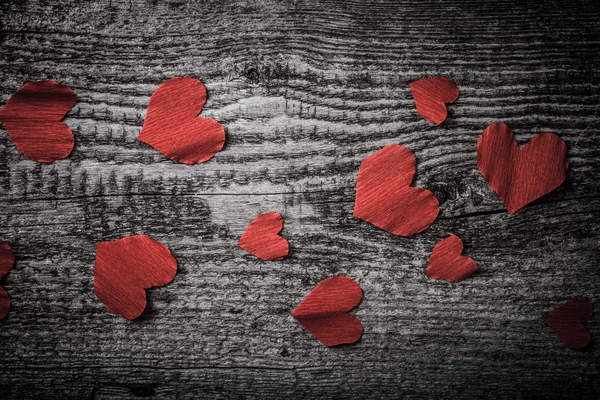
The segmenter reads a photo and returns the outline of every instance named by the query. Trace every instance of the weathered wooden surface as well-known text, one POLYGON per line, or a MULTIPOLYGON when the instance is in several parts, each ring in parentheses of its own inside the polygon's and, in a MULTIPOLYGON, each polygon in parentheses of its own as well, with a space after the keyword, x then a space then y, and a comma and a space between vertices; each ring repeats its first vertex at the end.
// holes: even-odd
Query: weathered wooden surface
POLYGON ((44 165, 24 159, 2 129, 0 133, 0 240, 10 243, 19 259, 3 284, 13 300, 13 310, 0 324, 0 399, 135 398, 260 398, 264 397, 409 398, 598 398, 600 394, 600 295, 599 244, 600 4, 596 1, 511 2, 447 1, 275 1, 53 1, 3 1, 0 6, 0 106, 26 81, 50 78, 74 88, 79 101, 66 120, 76 135, 76 147, 68 159, 44 165), (522 145, 536 133, 553 131, 567 142, 570 166, 567 181, 556 191, 510 216, 476 169, 476 140, 485 127, 496 120, 509 124, 522 145), (397 238, 352 217, 355 179, 361 159, 391 142, 412 148, 418 159, 416 184, 433 190, 442 204, 440 217, 425 233, 409 238, 397 238), (149 96, 163 80, 180 75, 202 78, 210 92, 204 115, 221 120, 228 133, 226 148, 203 166, 178 165, 137 140, 149 96), (95 242, 143 232, 168 245, 180 263, 174 283, 149 292, 149 306, 142 319, 132 322, 107 312, 92 292, 95 242), (359 344, 325 349, 288 315, 318 281, 338 273, 357 279, 366 296, 355 313, 365 328, 359 344), (236 246, 237 239, 254 216, 269 210, 281 211, 292 252, 283 262, 261 262, 236 246), (595 338, 586 351, 570 351, 559 342, 542 320, 543 314, 570 297, 586 297, 594 303, 597 312, 587 326, 595 338), (451 233, 459 234, 481 269, 473 278, 456 285, 429 280, 424 272, 433 245, 451 233), (431 126, 416 113, 407 82, 440 73, 456 81, 462 92, 442 127, 431 126))

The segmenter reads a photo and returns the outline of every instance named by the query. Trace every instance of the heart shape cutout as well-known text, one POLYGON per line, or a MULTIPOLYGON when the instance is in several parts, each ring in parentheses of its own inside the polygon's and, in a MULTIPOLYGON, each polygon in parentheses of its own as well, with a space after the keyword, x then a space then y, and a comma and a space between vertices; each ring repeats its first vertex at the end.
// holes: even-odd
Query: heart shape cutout
POLYGON ((556 308, 545 315, 544 320, 554 333, 564 344, 573 349, 581 349, 587 346, 591 340, 591 336, 589 332, 583 324, 591 318, 592 314, 592 304, 588 300, 582 299, 569 299, 566 303, 556 308))
POLYGON ((388 232, 401 236, 410 236, 427 229, 436 218, 440 210, 438 201, 431 191, 410 186, 416 170, 416 159, 410 150, 403 146, 392 144, 366 158, 361 164, 358 175, 354 216, 364 220, 388 232))
POLYGON ((283 228, 283 219, 279 213, 275 212, 269 212, 260 215, 253 220, 247 228, 239 240, 238 245, 242 248, 255 256, 267 261, 280 260, 289 254, 289 242, 279 234, 283 228))
POLYGON ((477 142, 477 157, 478 167, 488 184, 499 196, 510 214, 514 213, 522 207, 559 187, 565 179, 568 166, 566 145, 563 140, 553 133, 537 134, 520 150, 513 133, 507 125, 499 123, 494 123, 487 127, 477 142))
MULTIPOLYGON (((14 265, 15 258, 12 250, 9 245, 5 243, 0 243, 0 280, 11 270, 14 265)), ((4 289, 5 288, 0 287, 0 321, 7 316, 9 312, 11 303, 8 294, 4 289)))
POLYGON ((353 316, 347 313, 361 302, 363 295, 361 288, 354 280, 344 276, 329 277, 317 285, 298 306, 291 315, 310 333, 318 340, 326 346, 333 346, 354 343, 360 338, 363 329, 361 323, 353 316))
POLYGON ((431 123, 438 125, 442 123, 447 118, 447 112, 446 103, 453 103, 459 97, 459 89, 453 81, 443 77, 431 77, 412 82, 409 85, 411 89, 417 110, 422 117, 431 123))
POLYGON ((29 82, 11 96, 6 104, 0 111, 0 119, 12 141, 22 154, 32 160, 39 162, 50 162, 67 157, 71 152, 74 146, 74 137, 70 128, 62 121, 66 114, 74 107, 77 97, 68 86, 61 85, 51 80, 45 80, 36 82, 29 82))
POLYGON ((428 277, 439 280, 444 280, 450 282, 459 282, 471 276, 478 268, 476 263, 471 257, 461 256, 464 247, 462 241, 456 234, 451 236, 438 242, 434 248, 431 255, 427 270, 428 277))
POLYGON ((130 320, 140 317, 146 306, 146 289, 163 286, 171 282, 175 277, 177 270, 177 263, 168 248, 163 244, 144 235, 135 235, 112 241, 96 243, 96 261, 94 271, 94 284, 95 294, 110 312, 119 314, 130 320))
POLYGON ((176 77, 162 83, 151 96, 143 126, 137 139, 152 146, 170 159, 187 164, 195 164, 207 161, 223 148, 225 140, 225 133, 223 127, 215 119, 197 118, 206 102, 206 89, 202 82, 194 78, 176 77))

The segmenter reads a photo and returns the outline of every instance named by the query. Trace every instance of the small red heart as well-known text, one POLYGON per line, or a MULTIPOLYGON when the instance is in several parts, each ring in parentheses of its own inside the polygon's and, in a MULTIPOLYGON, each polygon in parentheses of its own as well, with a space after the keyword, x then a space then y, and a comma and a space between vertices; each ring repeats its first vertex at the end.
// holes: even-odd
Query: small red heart
POLYGON ((94 271, 94 286, 96 295, 109 311, 120 315, 131 320, 140 316, 146 307, 146 294, 145 290, 154 287, 164 286, 173 280, 177 271, 177 262, 165 245, 144 235, 135 235, 112 241, 96 243, 96 261, 94 271))
POLYGON ((292 313, 292 317, 302 324, 306 330, 322 343, 327 346, 355 343, 360 337, 363 329, 361 323, 353 316, 347 313, 361 302, 363 295, 361 288, 354 280, 344 276, 329 277, 317 285, 298 306, 292 313))
POLYGON ((403 146, 392 144, 366 158, 361 164, 358 175, 354 216, 364 220, 388 232, 401 236, 410 236, 427 229, 436 218, 440 210, 437 198, 428 190, 411 187, 412 180, 416 170, 416 159, 409 149, 403 146))
MULTIPOLYGON (((12 269, 15 260, 12 250, 8 244, 2 243, 0 246, 0 280, 12 269)), ((0 286, 0 320, 6 317, 10 309, 11 302, 7 292, 0 286)))
POLYGON ((564 304, 558 307, 544 316, 544 320, 558 338, 570 348, 577 349, 581 349, 587 346, 591 340, 591 336, 588 330, 584 327, 583 323, 589 320, 592 315, 592 305, 588 300, 582 299, 570 299, 564 304))
POLYGON ((477 264, 471 257, 461 256, 463 249, 463 244, 460 238, 455 235, 451 236, 437 243, 432 252, 427 270, 427 274, 430 278, 452 282, 459 282, 471 276, 478 268, 477 264))
POLYGON ((417 110, 421 116, 431 123, 436 124, 440 124, 447 118, 447 112, 446 103, 453 103, 459 97, 459 89, 453 81, 443 77, 433 77, 411 82, 409 85, 411 89, 417 110))
POLYGON ((283 219, 279 213, 275 212, 269 212, 260 215, 253 220, 241 237, 238 242, 239 246, 250 253, 264 260, 270 261, 283 259, 289 252, 289 242, 278 234, 283 228, 283 219))
POLYGON ((520 150, 511 130, 508 126, 500 123, 494 123, 487 127, 477 142, 477 155, 478 167, 489 185, 499 196, 510 214, 514 213, 527 204, 550 192, 562 184, 565 179, 568 166, 566 145, 563 140, 553 133, 548 133, 536 135, 520 150))
POLYGON ((65 116, 75 105, 77 97, 68 86, 61 85, 51 80, 27 83, 10 98, 0 113, 0 120, 6 129, 9 136, 17 148, 29 159, 39 162, 50 162, 67 157, 71 152, 74 146, 74 136, 68 126, 61 121, 65 116))
POLYGON ((197 164, 208 160, 221 150, 225 141, 225 133, 223 128, 217 121, 207 118, 197 118, 206 102, 206 89, 202 82, 194 78, 176 77, 161 84, 151 97, 149 103, 145 120, 141 131, 138 137, 139 140, 155 148, 170 159, 187 164, 197 164))

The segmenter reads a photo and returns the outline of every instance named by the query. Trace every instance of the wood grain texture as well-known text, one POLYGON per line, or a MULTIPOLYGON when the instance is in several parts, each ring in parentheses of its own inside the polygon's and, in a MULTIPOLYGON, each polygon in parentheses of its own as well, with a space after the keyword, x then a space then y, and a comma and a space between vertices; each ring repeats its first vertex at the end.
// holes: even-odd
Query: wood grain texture
POLYGON ((0 241, 8 242, 16 253, 16 266, 2 282, 14 306, 0 326, 0 399, 225 398, 598 398, 600 391, 600 276, 599 272, 600 162, 600 3, 592 0, 539 2, 300 0, 123 1, 97 0, 89 1, 1 1, 0 6, 0 106, 25 82, 49 78, 73 88, 79 100, 66 119, 76 138, 72 156, 45 166, 23 158, 2 128, 0 132, 0 241), (391 142, 406 146, 417 155, 416 186, 431 189, 441 202, 440 217, 428 230, 412 238, 398 238, 352 217, 356 176, 361 160, 391 142), (476 141, 492 121, 509 124, 521 146, 537 133, 554 132, 566 142, 570 167, 565 184, 511 216, 476 168, 476 141), (202 115, 220 120, 228 133, 224 150, 204 165, 191 166, 175 163, 137 139, 150 95, 160 83, 175 75, 200 78, 207 86, 208 101, 202 115), (142 318, 132 322, 107 312, 92 292, 95 243, 142 232, 167 245, 178 260, 179 272, 172 284, 149 292, 149 306, 142 318), (365 328, 357 345, 326 349, 291 318, 290 313, 319 281, 336 274, 346 274, 361 284, 365 298, 354 313, 365 328), (280 262, 261 262, 235 245, 243 231, 256 214, 278 210, 286 220, 283 234, 291 244, 290 256, 280 262), (541 316, 570 297, 587 297, 597 308, 587 327, 592 333, 592 345, 580 352, 565 348, 545 324, 541 316), (433 245, 450 234, 459 234, 480 269, 473 277, 457 285, 427 279, 425 271, 433 245), (450 77, 462 90, 441 127, 432 126, 417 114, 408 85, 412 80, 435 75, 450 77))

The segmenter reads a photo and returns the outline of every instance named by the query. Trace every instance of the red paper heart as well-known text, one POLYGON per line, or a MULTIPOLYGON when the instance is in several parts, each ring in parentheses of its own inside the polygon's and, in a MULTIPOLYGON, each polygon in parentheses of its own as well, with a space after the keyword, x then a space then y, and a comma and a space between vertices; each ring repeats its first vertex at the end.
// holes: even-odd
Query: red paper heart
POLYGON ((146 307, 146 294, 145 289, 166 285, 174 279, 177 271, 177 263, 166 246, 144 235, 135 235, 112 241, 97 243, 96 252, 96 261, 94 271, 94 286, 96 295, 109 311, 120 315, 131 320, 140 316, 146 307))
MULTIPOLYGON (((0 246, 0 280, 12 269, 15 260, 12 250, 8 244, 2 243, 0 246)), ((10 299, 7 292, 0 286, 0 320, 6 317, 10 309, 10 299)))
POLYGON ((550 133, 536 135, 520 150, 511 130, 508 126, 500 123, 494 123, 487 127, 478 140, 477 144, 478 156, 477 154, 478 167, 489 185, 500 197, 510 214, 515 212, 527 204, 550 192, 559 186, 565 179, 568 166, 566 145, 557 135, 550 133))
POLYGON ((577 349, 581 349, 587 346, 591 340, 591 336, 588 330, 584 327, 583 323, 589 320, 592 315, 592 305, 588 300, 582 299, 570 299, 564 304, 558 307, 544 316, 545 321, 557 337, 570 348, 577 349))
POLYGON ((440 124, 447 118, 447 112, 446 103, 452 103, 459 97, 459 89, 453 81, 443 77, 433 77, 411 82, 409 85, 411 89, 417 110, 421 116, 431 123, 436 124, 440 124))
POLYGON ((463 249, 463 244, 460 238, 456 235, 453 235, 440 241, 434 248, 432 252, 427 270, 427 274, 430 278, 452 282, 459 282, 471 276, 478 268, 476 263, 471 257, 461 256, 463 249))
POLYGON ((50 80, 27 83, 10 98, 0 113, 0 119, 13 143, 24 155, 32 160, 40 162, 50 162, 67 157, 71 152, 74 146, 74 137, 71 130, 61 121, 65 116, 75 105, 77 97, 70 88, 50 80))
POLYGON ((254 255, 264 260, 270 261, 283 259, 289 252, 289 244, 286 239, 278 235, 283 228, 283 219, 279 213, 275 212, 268 212, 260 215, 253 220, 248 227, 239 240, 238 245, 245 250, 254 255))
POLYGON ((225 133, 223 128, 217 121, 207 118, 197 118, 206 102, 206 92, 204 84, 195 78, 175 77, 161 84, 153 94, 150 99, 144 124, 138 138, 141 141, 150 145, 171 159, 187 164, 197 164, 208 160, 221 150, 225 141, 225 133))
POLYGON ((416 171, 416 159, 409 149, 399 145, 391 144, 367 158, 361 164, 358 175, 354 216, 369 222, 378 227, 399 236, 408 236, 421 232, 430 226, 436 218, 440 210, 438 200, 430 191, 409 186, 416 171))
POLYGON ((362 325, 355 317, 347 313, 360 303, 363 295, 360 286, 353 280, 345 276, 329 277, 317 285, 298 306, 292 313, 292 317, 302 324, 314 337, 326 346, 333 346, 354 343, 359 339, 362 333, 362 325))

